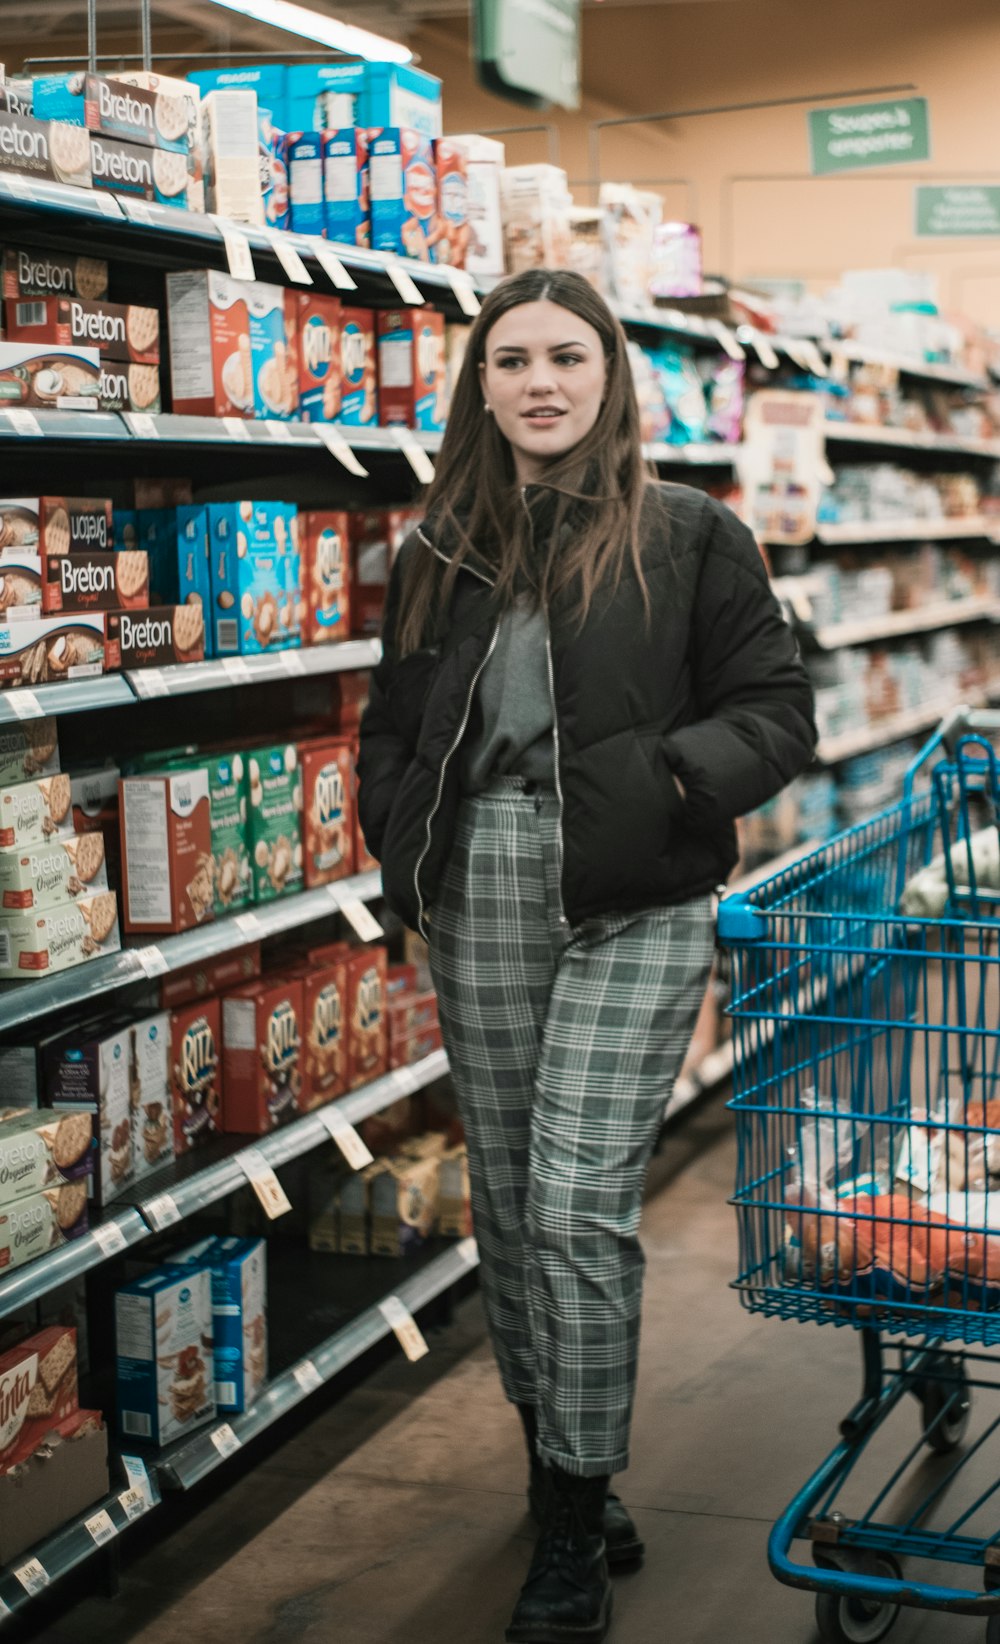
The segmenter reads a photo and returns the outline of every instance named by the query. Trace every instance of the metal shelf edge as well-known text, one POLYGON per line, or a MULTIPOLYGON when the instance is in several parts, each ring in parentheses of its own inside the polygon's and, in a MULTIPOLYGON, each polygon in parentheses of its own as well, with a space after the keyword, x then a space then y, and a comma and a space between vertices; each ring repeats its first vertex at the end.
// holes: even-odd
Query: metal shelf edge
POLYGON ((960 702, 967 702, 972 706, 983 706, 995 699, 1000 691, 1000 683, 976 692, 966 692, 958 696, 912 709, 877 724, 866 727, 865 731, 820 739, 815 755, 821 764, 832 765, 906 738, 936 724, 960 702))
MULTIPOLYGON (((30 1594, 18 1581, 12 1571, 31 1558, 37 1558, 49 1578, 49 1586, 42 1588, 43 1592, 96 1554, 101 1548, 86 1527, 86 1521, 102 1511, 107 1512, 116 1528, 117 1536, 103 1544, 109 1546, 134 1523, 145 1517, 159 1506, 161 1501, 155 1479, 150 1474, 150 1486, 154 1499, 147 1502, 143 1512, 130 1520, 121 1505, 120 1496, 128 1490, 126 1485, 95 1502, 38 1544, 15 1556, 10 1565, 0 1573, 0 1600, 11 1614, 24 1610, 38 1595, 30 1594)), ((0 1612, 0 1624, 8 1618, 0 1612)))
POLYGON ((894 522, 869 521, 844 523, 817 523, 816 538, 822 544, 828 546, 876 544, 897 541, 925 541, 932 542, 959 539, 989 538, 991 525, 983 516, 962 520, 909 520, 894 522))
POLYGON ((267 656, 213 660, 154 669, 129 670, 124 676, 130 687, 130 700, 148 700, 162 695, 173 696, 187 695, 203 691, 234 688, 244 684, 257 684, 374 667, 381 657, 381 643, 378 639, 350 638, 330 645, 293 648, 267 656), (229 660, 242 665, 237 669, 226 669, 229 660), (248 678, 238 677, 245 669, 248 678))
MULTIPOLYGON (((0 1282, 0 1317, 5 1317, 20 1307, 35 1301, 60 1284, 79 1277, 84 1273, 108 1260, 115 1252, 107 1253, 102 1249, 98 1236, 98 1228, 91 1228, 88 1232, 6 1275, 0 1282)), ((133 1207, 120 1205, 99 1227, 114 1221, 120 1228, 127 1248, 148 1237, 149 1229, 133 1207)))
POLYGON ((907 612, 890 613, 884 618, 873 618, 868 622, 842 623, 816 629, 813 637, 822 649, 833 650, 887 638, 899 637, 981 620, 997 620, 1000 616, 1000 603, 990 599, 972 599, 945 602, 907 612))

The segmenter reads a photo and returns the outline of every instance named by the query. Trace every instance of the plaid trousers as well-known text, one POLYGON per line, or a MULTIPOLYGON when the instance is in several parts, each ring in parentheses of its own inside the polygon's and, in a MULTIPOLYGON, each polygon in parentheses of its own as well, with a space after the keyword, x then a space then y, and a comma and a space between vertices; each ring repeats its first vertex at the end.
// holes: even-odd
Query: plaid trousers
POLYGON ((637 1363, 644 1258, 637 1238, 644 1178, 676 1074, 686 1051, 708 979, 715 939, 712 898, 568 925, 560 905, 558 803, 548 791, 531 792, 520 778, 503 778, 461 805, 452 850, 432 912, 430 954, 443 1032, 468 1141, 473 1217, 481 1258, 481 1281, 491 1338, 507 1398, 538 1409, 540 1455, 572 1474, 597 1477, 626 1468, 637 1363))

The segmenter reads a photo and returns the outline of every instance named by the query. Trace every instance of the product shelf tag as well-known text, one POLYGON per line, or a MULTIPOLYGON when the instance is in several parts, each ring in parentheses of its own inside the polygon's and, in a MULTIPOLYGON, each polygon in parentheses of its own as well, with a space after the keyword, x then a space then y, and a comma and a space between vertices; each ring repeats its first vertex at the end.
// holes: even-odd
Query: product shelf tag
POLYGON ((342 433, 335 425, 327 423, 318 423, 313 425, 319 439, 348 472, 360 478, 369 478, 369 472, 362 464, 342 433))
POLYGON ((109 1257, 127 1247, 127 1241, 121 1225, 114 1220, 92 1227, 91 1232, 94 1241, 105 1257, 109 1257))
POLYGON ((339 902, 340 909, 362 941, 366 942, 377 939, 384 934, 383 928, 361 899, 356 898, 339 902))
POLYGON ((308 1394, 316 1390, 323 1385, 323 1378, 311 1359, 305 1359, 293 1368, 293 1377, 304 1394, 308 1394))
POLYGON ((416 477, 421 484, 430 484, 435 476, 434 467, 428 455, 415 439, 412 431, 394 424, 387 431, 390 437, 399 448, 410 465, 416 477))
POLYGON ((168 1192, 152 1198, 141 1206, 141 1212, 154 1231, 160 1231, 181 1220, 180 1212, 172 1196, 168 1192))
POLYGON ((225 1423, 212 1430, 210 1437, 220 1456, 224 1459, 236 1452, 242 1445, 242 1441, 229 1424, 225 1423))
POLYGON ((43 430, 34 411, 24 407, 7 407, 6 414, 9 422, 14 430, 19 436, 38 437, 43 437, 43 430))
POLYGON ((334 1104, 319 1111, 320 1120, 350 1166, 355 1170, 364 1168, 373 1161, 373 1155, 357 1131, 342 1112, 334 1104))
POLYGON ((295 246, 291 243, 279 229, 265 230, 266 236, 274 252, 284 271, 292 282, 301 285, 313 285, 313 279, 295 246))
POLYGON ((474 288, 474 283, 470 275, 463 270, 448 267, 447 276, 453 292, 464 314, 471 318, 477 316, 481 310, 481 305, 474 288))
POLYGON ((243 1151, 238 1157, 238 1164, 252 1187, 269 1219, 275 1219, 291 1210, 291 1204, 272 1167, 259 1149, 251 1147, 243 1151))
POLYGON ((256 276, 250 244, 246 235, 237 227, 219 219, 215 219, 223 239, 230 276, 234 279, 242 281, 254 281, 256 276))
POLYGON ((84 1525, 90 1534, 96 1546, 100 1547, 116 1537, 118 1533, 117 1527, 105 1509, 101 1509, 85 1520, 84 1525))
POLYGON ((50 1579, 44 1567, 37 1558, 33 1558, 14 1568, 13 1574, 30 1596, 34 1596, 49 1585, 50 1579))
POLYGON ((386 271, 397 292, 401 302, 408 306, 423 306, 426 300, 408 272, 398 261, 387 259, 386 271))
POLYGON ((393 1295, 379 1303, 379 1310, 394 1332, 408 1359, 415 1363, 429 1352, 429 1347, 412 1315, 399 1297, 393 1295))
POLYGON ((16 689, 4 693, 4 699, 19 720, 42 717, 44 711, 38 700, 37 696, 32 691, 24 689, 16 689))
POLYGON ((327 242, 317 237, 310 236, 310 250, 337 290, 353 291, 357 289, 357 284, 344 264, 327 242))

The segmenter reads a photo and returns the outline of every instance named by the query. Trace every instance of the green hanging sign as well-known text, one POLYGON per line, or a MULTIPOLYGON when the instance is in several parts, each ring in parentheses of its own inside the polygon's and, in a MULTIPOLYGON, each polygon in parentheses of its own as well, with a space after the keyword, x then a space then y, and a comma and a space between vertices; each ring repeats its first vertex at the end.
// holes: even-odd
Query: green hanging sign
POLYGON ((811 168, 814 176, 854 169, 880 167, 930 159, 928 104, 925 98, 907 98, 884 102, 808 110, 811 168))
POLYGON ((917 185, 915 191, 915 229, 918 237, 959 237, 1000 236, 1000 185, 917 185))
POLYGON ((580 0, 473 0, 473 50, 478 79, 486 89, 522 105, 542 109, 554 104, 571 110, 580 107, 580 0))

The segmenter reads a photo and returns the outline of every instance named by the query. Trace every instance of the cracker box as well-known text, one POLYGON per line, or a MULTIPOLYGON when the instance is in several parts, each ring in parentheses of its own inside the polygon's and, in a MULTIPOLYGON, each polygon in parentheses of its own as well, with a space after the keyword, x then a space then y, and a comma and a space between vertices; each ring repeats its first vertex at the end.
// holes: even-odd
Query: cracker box
POLYGON ((52 836, 70 833, 72 826, 72 784, 69 776, 61 774, 0 788, 0 847, 20 847, 45 844, 52 836))
POLYGON ((571 199, 565 170, 546 164, 505 167, 500 177, 507 268, 512 273, 539 267, 563 267, 567 265, 570 238, 568 213, 571 199))
POLYGON ((81 897, 46 910, 11 913, 0 922, 0 979, 27 980, 39 974, 50 974, 67 969, 99 955, 120 951, 117 898, 114 892, 102 891, 91 897, 81 897))
POLYGON ((357 802, 358 783, 356 774, 357 754, 355 746, 354 763, 355 768, 354 789, 354 870, 357 875, 378 869, 380 864, 367 848, 361 826, 357 802))
POLYGON ((301 979, 291 975, 279 978, 268 976, 226 995, 222 1001, 223 1054, 223 1081, 225 1092, 225 1129, 255 1135, 264 1134, 296 1117, 300 1111, 303 999, 301 979))
POLYGON ((87 188, 92 186, 89 139, 86 132, 54 119, 36 119, 17 112, 0 110, 0 172, 14 172, 24 176, 87 188))
MULTIPOLYGON (((144 551, 79 550, 73 554, 47 555, 40 563, 43 572, 40 587, 41 606, 45 612, 125 609, 132 610, 147 608, 149 604, 149 555, 144 551)), ((0 561, 0 572, 5 573, 7 567, 0 561)))
POLYGON ((173 409, 178 414, 249 417, 254 416, 254 384, 247 299, 250 287, 217 270, 167 272, 168 337, 173 409))
POLYGON ((95 348, 59 348, 52 346, 2 342, 0 346, 0 408, 8 406, 36 409, 93 410, 98 408, 100 368, 100 356, 95 348))
POLYGON ((331 725, 336 735, 353 737, 358 730, 369 695, 369 679, 366 671, 343 671, 333 675, 329 683, 331 725))
POLYGON ((54 1187, 0 1207, 0 1272, 18 1267, 47 1253, 86 1233, 88 1226, 88 1194, 85 1182, 76 1182, 54 1187))
POLYGON ((390 1040, 389 1055, 389 1069, 413 1065, 425 1059, 442 1046, 442 1038, 440 1024, 436 1021, 416 1028, 412 1032, 394 1037, 390 1040))
POLYGON ((249 824, 248 843, 252 858, 253 898, 257 904, 300 889, 303 881, 301 830, 301 817, 303 798, 297 748, 293 743, 251 748, 246 754, 249 783, 249 824))
POLYGON ((303 990, 302 1045, 301 1065, 302 1073, 301 1107, 303 1111, 309 1111, 344 1093, 347 1088, 347 1009, 346 1004, 347 982, 346 960, 332 958, 329 962, 304 965, 299 972, 303 990))
POLYGON ((343 308, 341 318, 341 423, 348 426, 362 426, 375 423, 377 414, 376 316, 370 310, 343 308))
POLYGON ((441 1155, 429 1154, 422 1157, 399 1156, 378 1162, 382 1167, 370 1180, 370 1254, 397 1257, 412 1254, 423 1246, 434 1230, 437 1218, 441 1155))
POLYGON ((215 917, 208 773, 201 767, 184 771, 122 778, 119 789, 120 803, 125 930, 133 935, 187 930, 215 917))
POLYGON ((90 132, 90 150, 91 186, 96 191, 110 191, 116 195, 183 210, 187 209, 188 165, 186 155, 159 150, 97 132, 90 132))
POLYGON ((118 826, 118 784, 120 773, 117 766, 109 763, 103 766, 78 770, 70 778, 70 791, 71 807, 69 820, 75 833, 84 833, 118 826))
POLYGON ((223 1128, 222 1106, 221 1025, 221 1006, 218 998, 212 997, 173 1010, 170 1014, 171 1053, 170 1058, 171 1096, 175 1153, 180 1154, 200 1144, 223 1128))
POLYGON ((255 415, 259 418, 283 421, 291 420, 298 415, 299 375, 297 332, 297 307, 294 294, 280 286, 256 282, 248 287, 247 306, 248 311, 255 415))
POLYGON ((108 285, 108 266, 105 260, 68 252, 18 247, 3 250, 1 267, 0 287, 4 300, 56 296, 79 296, 92 301, 106 296, 108 285))
POLYGON ((299 648, 303 642, 302 634, 306 618, 303 559, 300 549, 300 536, 298 510, 296 504, 280 504, 280 517, 286 530, 282 539, 279 526, 279 555, 284 557, 285 605, 281 620, 285 633, 285 642, 289 648, 299 648))
POLYGON ((437 1025, 438 1019, 438 1006, 437 995, 433 989, 421 991, 415 990, 396 992, 387 1005, 387 1016, 390 1047, 396 1040, 401 1040, 424 1027, 437 1025))
POLYGON ((327 422, 335 420, 340 415, 341 379, 341 304, 338 298, 320 293, 292 293, 297 311, 299 381, 298 388, 299 416, 306 422, 327 422))
POLYGON ((387 970, 386 991, 387 1003, 390 1007, 402 994, 420 992, 417 965, 403 961, 402 963, 390 963, 387 970))
POLYGON ((60 766, 56 720, 50 716, 43 716, 36 719, 0 726, 0 785, 14 785, 36 776, 45 777, 58 773, 60 766))
POLYGON ((78 1411, 77 1342, 75 1328, 56 1324, 30 1336, 0 1357, 0 1474, 23 1462, 39 1447, 52 1427, 78 1411))
POLYGON ((265 225, 285 230, 290 227, 290 212, 288 162, 288 134, 275 123, 271 111, 258 105, 259 164, 265 225))
POLYGON ((428 432, 441 431, 445 420, 444 320, 442 315, 425 309, 381 310, 378 315, 378 382, 379 420, 381 425, 398 424, 428 432))
POLYGON ((230 953, 226 953, 197 965, 164 976, 160 983, 160 1004, 171 1008, 196 1001, 241 985, 260 976, 262 967, 260 942, 255 942, 230 953))
POLYGON ((305 886, 312 888, 349 876, 353 870, 353 821, 351 745, 346 741, 303 742, 299 747, 303 801, 303 851, 305 886))
POLYGON ((323 192, 324 148, 323 132, 315 131, 289 131, 287 142, 291 226, 293 231, 318 236, 323 234, 325 225, 323 192))
POLYGON ((306 645, 326 644, 349 638, 351 632, 348 559, 349 517, 346 512, 307 511, 299 514, 299 539, 302 556, 302 572, 305 613, 303 641, 306 645))
POLYGON ((40 556, 13 549, 4 549, 0 555, 0 620, 9 621, 40 615, 43 607, 42 561, 40 556))
POLYGON ((114 545, 112 504, 109 499, 61 497, 0 498, 0 549, 5 553, 11 549, 30 549, 42 556, 81 551, 107 551, 114 545))
POLYGON ((161 1446, 215 1419, 211 1274, 207 1267, 165 1267, 122 1287, 115 1295, 116 1365, 116 1399, 120 1435, 127 1440, 142 1439, 161 1446))
POLYGON ((289 508, 281 503, 249 502, 209 504, 211 597, 214 622, 214 655, 255 654, 287 648, 297 617, 298 594, 292 587, 287 555, 290 551, 289 508))
POLYGON ((381 632, 382 618, 391 565, 411 529, 413 516, 407 509, 359 511, 351 514, 351 629, 357 635, 376 636, 381 632))
POLYGON ((107 613, 107 651, 109 668, 128 670, 151 666, 161 666, 202 661, 205 656, 205 623, 203 607, 199 602, 175 606, 157 606, 138 611, 118 610, 107 613))
POLYGON ((153 1173, 174 1156, 175 1143, 172 1110, 171 1052, 171 1026, 169 1012, 162 1010, 128 1024, 129 1083, 133 1149, 133 1168, 135 1180, 140 1181, 153 1173))
POLYGON ((98 381, 98 408, 103 411, 116 411, 125 410, 158 414, 162 408, 160 370, 158 366, 103 359, 98 381))
POLYGON ((157 93, 156 129, 158 134, 165 133, 172 139, 167 143, 160 142, 157 146, 172 147, 176 144, 181 152, 186 152, 188 169, 187 210, 200 213, 205 212, 204 163, 201 145, 200 114, 200 87, 189 80, 166 76, 147 70, 121 70, 115 77, 119 83, 140 87, 157 93))
POLYGON ((95 1164, 94 1124, 91 1113, 83 1111, 68 1113, 48 1108, 10 1114, 0 1122, 0 1204, 5 1205, 69 1184, 80 1188, 85 1200, 95 1164))
POLYGON ((314 963, 345 962, 347 974, 348 1087, 354 1089, 375 1079, 387 1070, 386 978, 388 961, 386 948, 378 945, 355 947, 345 943, 336 943, 309 951, 309 960, 314 963))
POLYGON ((372 248, 430 262, 437 224, 437 181, 431 139, 405 126, 369 129, 369 164, 372 248))
POLYGON ((451 140, 465 152, 467 168, 467 202, 468 236, 465 261, 466 270, 475 278, 499 278, 505 271, 503 225, 500 177, 505 165, 505 148, 503 142, 474 134, 461 134, 451 140))
POLYGON ((208 1267, 211 1277, 213 1320, 215 1399, 218 1412, 243 1412, 253 1404, 267 1377, 267 1300, 266 1245, 265 1240, 224 1236, 205 1239, 174 1258, 178 1266, 208 1267))
POLYGON ((371 243, 371 228, 368 135, 367 130, 356 126, 324 131, 324 194, 325 230, 327 237, 336 242, 356 247, 369 247, 371 243))
POLYGON ((40 844, 0 848, 0 921, 10 912, 46 910, 81 896, 88 897, 108 889, 104 839, 101 832, 50 837, 40 844))
POLYGON ((75 297, 49 297, 45 298, 7 300, 4 305, 4 334, 8 340, 55 345, 61 347, 95 347, 103 358, 159 365, 159 313, 155 308, 86 300, 75 297))
POLYGON ((154 604, 168 605, 199 604, 207 611, 210 603, 209 528, 208 509, 203 505, 184 505, 174 508, 137 510, 137 542, 149 554, 151 599, 154 604))
POLYGON ((32 686, 36 684, 101 675, 105 666, 105 616, 103 612, 47 615, 26 617, 0 629, 0 683, 4 686, 32 686))
POLYGON ((44 1446, 11 1472, 0 1477, 0 1559, 7 1566, 24 1550, 39 1544, 109 1492, 108 1439, 100 1411, 80 1410, 54 1425, 44 1446))
POLYGON ((203 97, 201 107, 201 135, 205 169, 205 195, 208 211, 233 221, 255 226, 263 226, 264 214, 260 183, 257 95, 253 90, 244 87, 211 91, 203 97))
POLYGON ((208 776, 215 913, 221 915, 239 911, 249 905, 251 898, 251 867, 247 840, 248 780, 244 756, 237 751, 198 755, 194 758, 181 757, 163 762, 173 768, 187 769, 195 766, 204 769, 208 776))
POLYGON ((469 237, 468 168, 466 152, 461 143, 452 139, 437 138, 433 146, 437 185, 437 215, 436 236, 431 247, 433 261, 458 268, 464 268, 469 237))
POLYGON ((105 1208, 132 1185, 134 1178, 133 1129, 129 1028, 114 1027, 95 1032, 77 1031, 46 1050, 42 1061, 47 1103, 54 1109, 89 1108, 95 1116, 93 1122, 98 1145, 93 1175, 93 1200, 96 1208, 105 1208))
POLYGON ((190 119, 187 101, 170 94, 134 85, 116 78, 88 73, 84 83, 84 122, 89 129, 141 145, 186 154, 190 146, 190 119))

